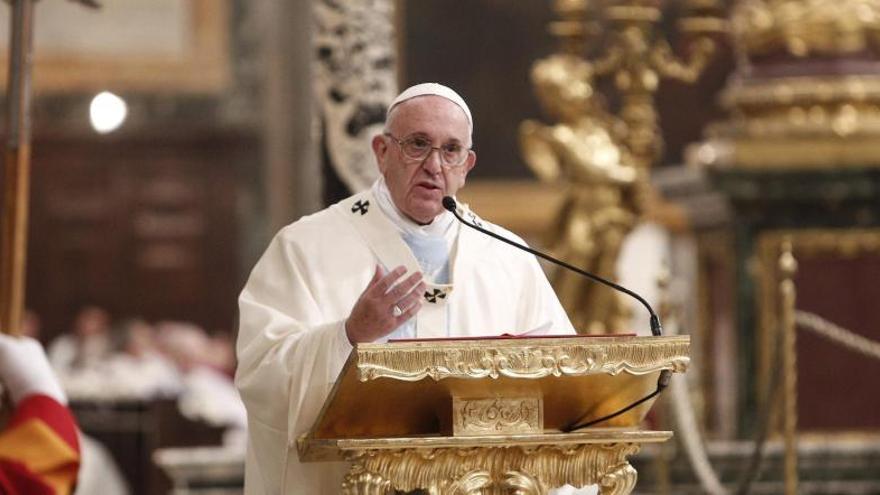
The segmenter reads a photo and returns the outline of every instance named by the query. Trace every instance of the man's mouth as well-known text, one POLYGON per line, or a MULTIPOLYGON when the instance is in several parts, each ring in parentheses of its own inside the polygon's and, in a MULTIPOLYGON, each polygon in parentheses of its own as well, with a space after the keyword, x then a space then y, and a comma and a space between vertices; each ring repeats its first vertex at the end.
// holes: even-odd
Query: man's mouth
POLYGON ((421 182, 416 184, 416 186, 424 189, 430 191, 442 191, 442 187, 438 185, 432 183, 422 182, 421 182))

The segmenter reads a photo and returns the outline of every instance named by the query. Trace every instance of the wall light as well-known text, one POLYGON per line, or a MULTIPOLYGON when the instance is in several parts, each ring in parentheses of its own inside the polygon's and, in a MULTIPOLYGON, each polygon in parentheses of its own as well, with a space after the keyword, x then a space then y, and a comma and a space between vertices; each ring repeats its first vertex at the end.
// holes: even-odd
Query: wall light
POLYGON ((90 106, 90 121, 93 128, 98 133, 105 134, 113 131, 120 127, 127 115, 127 104, 122 98, 108 91, 104 91, 96 95, 92 100, 90 106))

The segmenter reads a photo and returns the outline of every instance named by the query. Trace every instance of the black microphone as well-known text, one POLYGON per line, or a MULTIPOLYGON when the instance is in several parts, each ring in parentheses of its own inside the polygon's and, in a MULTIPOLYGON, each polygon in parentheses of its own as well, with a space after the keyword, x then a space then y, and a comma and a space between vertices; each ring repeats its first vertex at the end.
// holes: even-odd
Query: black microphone
MULTIPOLYGON (((650 314, 650 324, 652 335, 656 337, 662 336, 662 327, 658 316, 648 302, 638 294, 620 285, 565 262, 516 242, 467 221, 458 214, 456 200, 449 196, 444 196, 442 200, 443 207, 449 211, 463 224, 482 233, 558 265, 626 294, 640 302, 650 314)), ((671 370, 662 370, 658 379, 657 387, 655 391, 621 409, 603 417, 584 423, 577 421, 563 428, 563 432, 569 432, 588 427, 615 417, 622 414, 656 396, 667 387, 671 378, 671 370)))

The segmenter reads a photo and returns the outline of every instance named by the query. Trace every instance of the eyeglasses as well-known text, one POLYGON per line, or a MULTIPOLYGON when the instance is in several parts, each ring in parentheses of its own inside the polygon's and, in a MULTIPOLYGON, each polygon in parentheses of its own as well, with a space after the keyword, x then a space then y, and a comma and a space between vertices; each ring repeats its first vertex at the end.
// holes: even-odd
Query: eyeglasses
POLYGON ((433 146, 432 141, 422 136, 415 136, 402 140, 397 138, 391 134, 386 132, 384 135, 389 137, 398 144, 404 156, 412 160, 423 161, 427 159, 433 150, 437 150, 442 164, 447 167, 452 168, 461 167, 465 162, 471 151, 472 150, 454 142, 447 143, 437 147, 433 146))

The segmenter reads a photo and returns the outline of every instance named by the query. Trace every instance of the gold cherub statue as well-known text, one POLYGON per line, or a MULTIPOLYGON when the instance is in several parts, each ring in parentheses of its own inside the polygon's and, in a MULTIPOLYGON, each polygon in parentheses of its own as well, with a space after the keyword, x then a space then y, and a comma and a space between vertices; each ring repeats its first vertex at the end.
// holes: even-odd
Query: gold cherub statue
MULTIPOLYGON (((591 65, 586 61, 573 55, 556 54, 540 60, 533 66, 531 77, 539 100, 546 112, 559 122, 548 126, 530 119, 520 125, 520 145, 525 160, 540 179, 549 182, 566 181, 566 198, 558 215, 558 223, 551 236, 550 247, 557 257, 609 280, 616 279, 616 264, 623 240, 635 224, 637 218, 633 195, 638 173, 626 150, 619 144, 616 136, 623 127, 603 109, 593 90, 591 65)), ((556 269, 549 277, 563 305, 580 333, 616 333, 628 331, 630 310, 621 294, 568 270, 556 269)))

